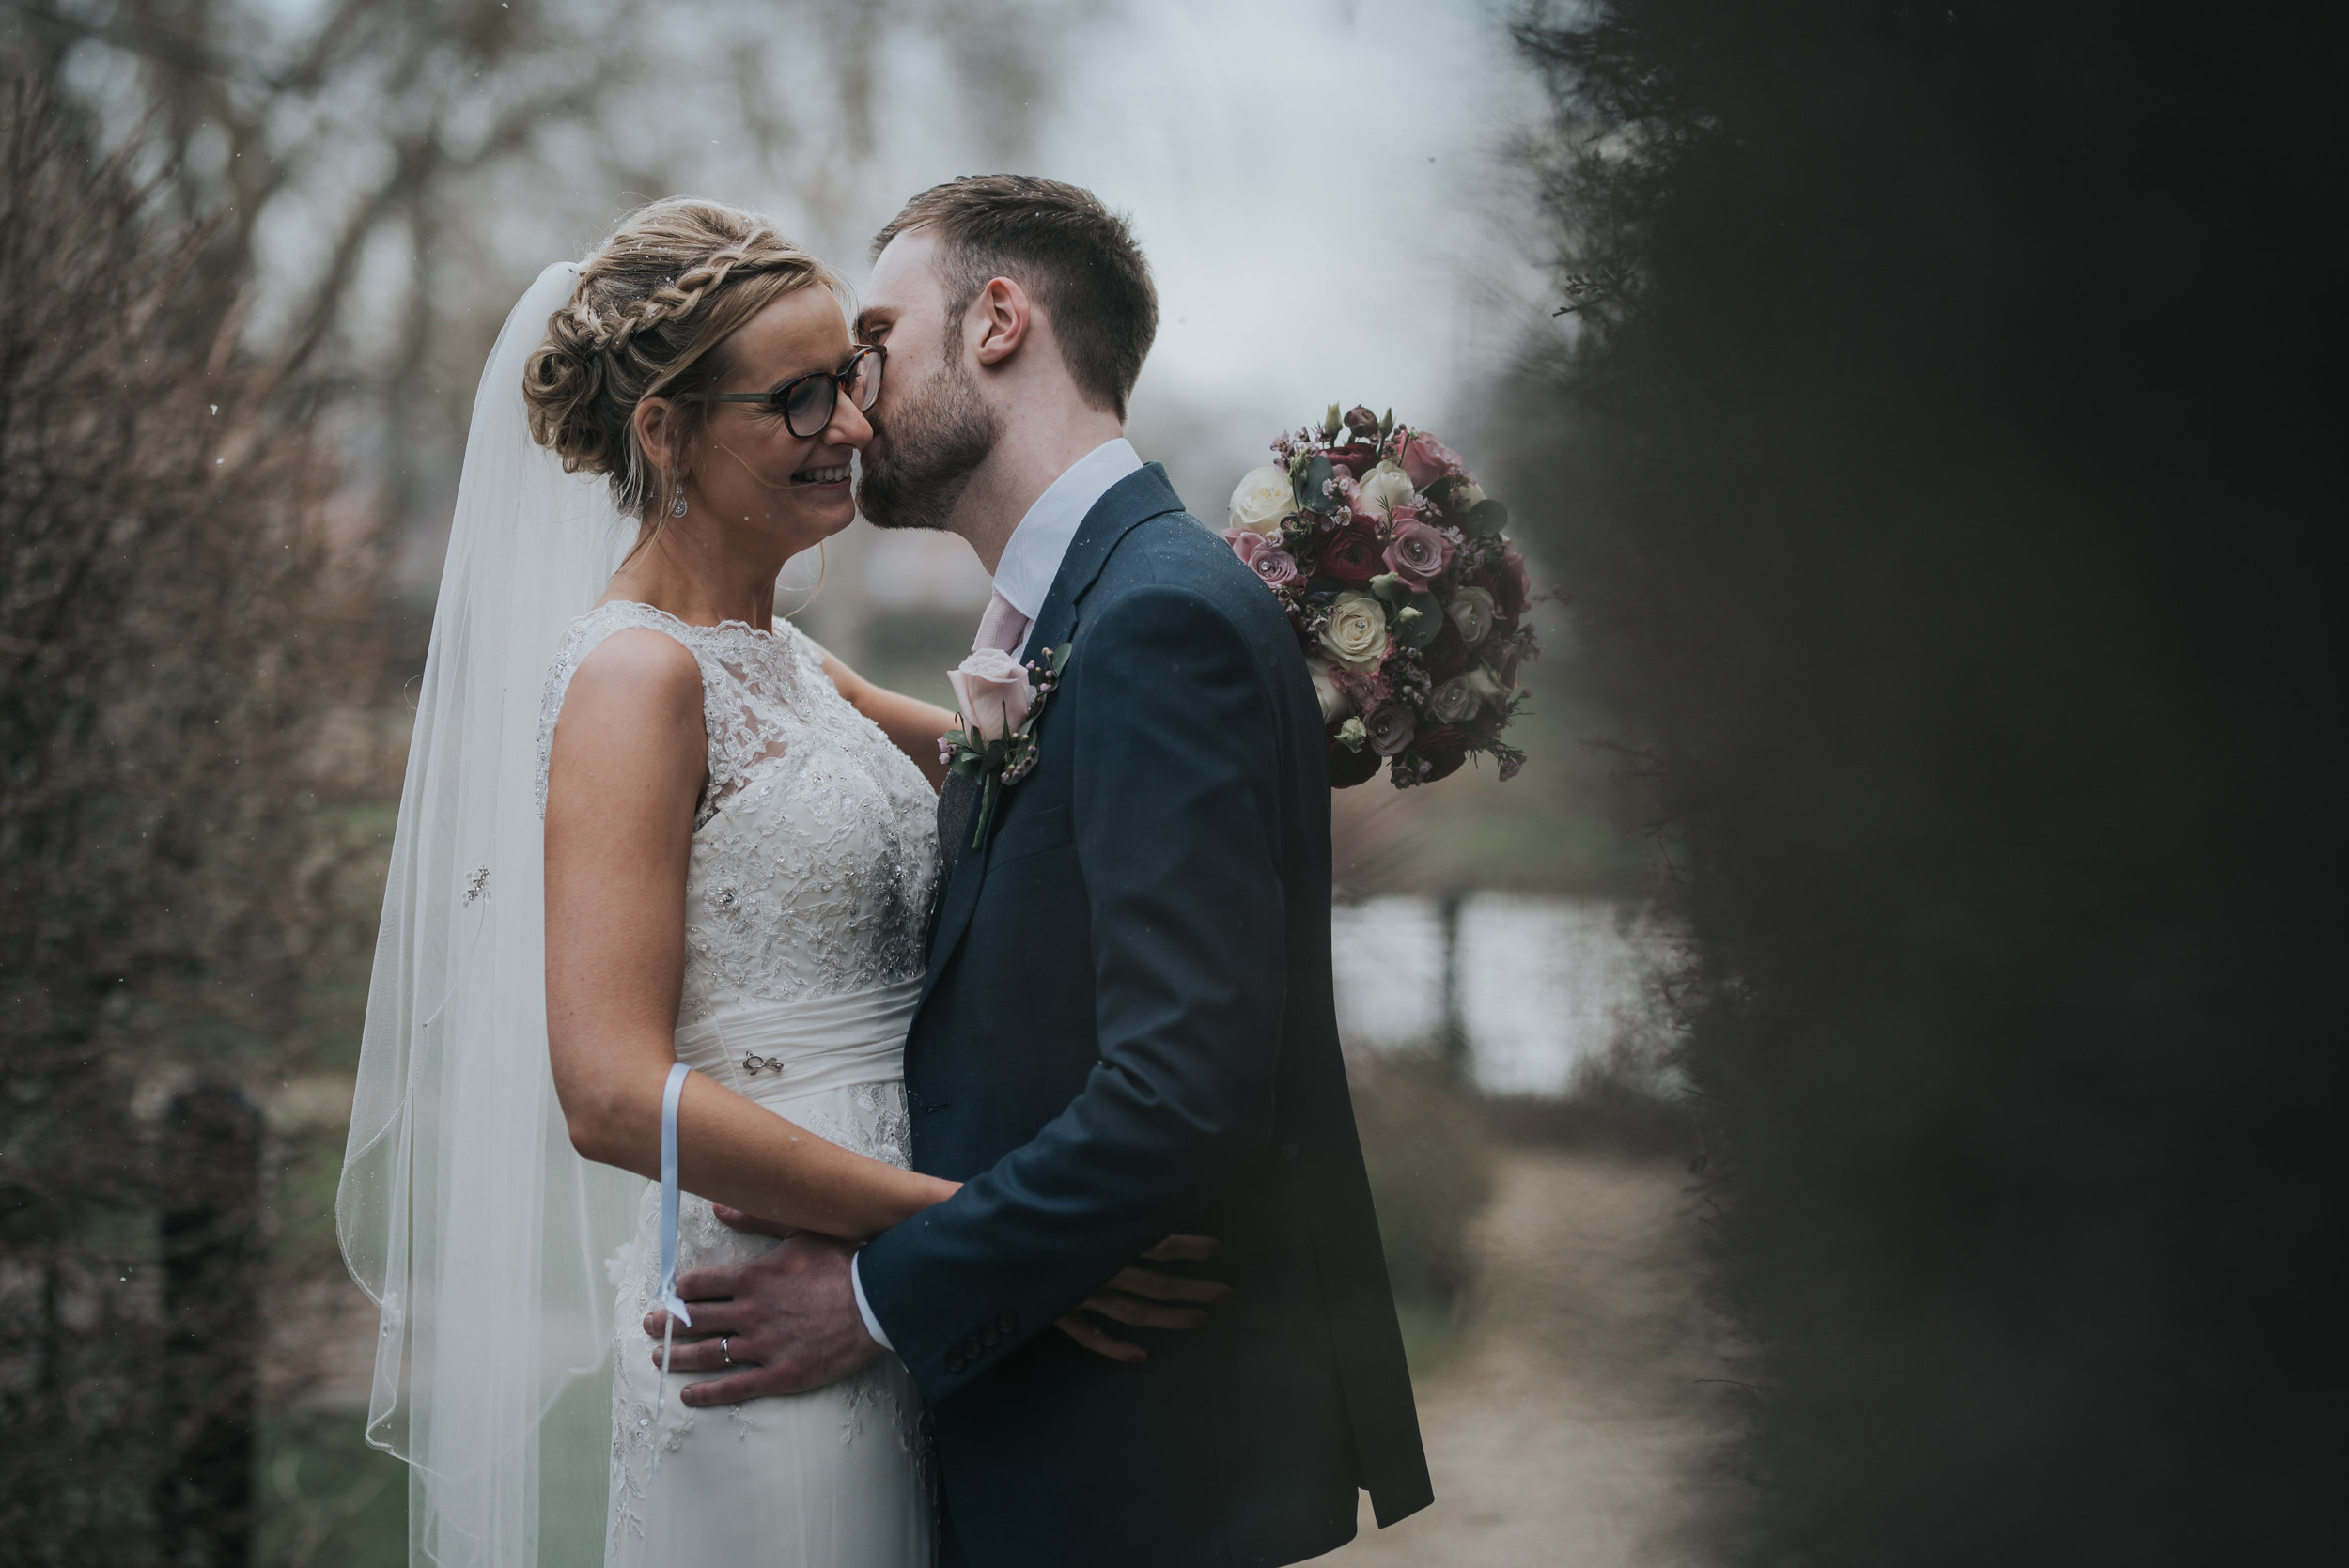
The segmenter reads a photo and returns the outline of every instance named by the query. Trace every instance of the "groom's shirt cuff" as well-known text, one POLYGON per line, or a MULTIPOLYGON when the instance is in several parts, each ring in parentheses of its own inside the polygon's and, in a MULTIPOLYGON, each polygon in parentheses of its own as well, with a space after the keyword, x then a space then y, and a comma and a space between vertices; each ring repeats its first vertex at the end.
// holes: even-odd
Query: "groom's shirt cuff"
POLYGON ((868 1303, 861 1280, 859 1269, 860 1254, 851 1258, 851 1282, 855 1302, 864 1328, 870 1337, 883 1348, 894 1353, 894 1347, 868 1303))

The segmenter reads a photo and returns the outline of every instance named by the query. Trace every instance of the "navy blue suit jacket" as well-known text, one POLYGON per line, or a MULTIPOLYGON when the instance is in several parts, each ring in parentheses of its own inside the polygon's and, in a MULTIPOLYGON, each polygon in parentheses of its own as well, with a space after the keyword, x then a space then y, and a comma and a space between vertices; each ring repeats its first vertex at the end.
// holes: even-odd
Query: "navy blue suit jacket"
POLYGON ((1329 1551, 1354 1534, 1358 1488, 1367 1487, 1382 1525, 1426 1505, 1432 1495, 1338 1044, 1330 971, 1330 838, 1323 728, 1304 663, 1278 602, 1149 465, 1109 490, 1080 526, 1032 635, 1027 656, 1071 642, 1067 669, 1040 722, 1036 769, 1004 793, 983 849, 964 849, 944 891, 905 1062, 915 1167, 966 1184, 956 1197, 872 1240, 859 1265, 868 1302, 932 1405, 948 1530, 972 1565, 1286 1563, 1329 1551), (1146 1366, 1118 1365, 1077 1346, 1052 1322, 1159 1239, 1176 1231, 1217 1235, 1225 1250, 1197 1271, 1229 1281, 1236 1296, 1199 1331, 1115 1330, 1147 1345, 1146 1366))

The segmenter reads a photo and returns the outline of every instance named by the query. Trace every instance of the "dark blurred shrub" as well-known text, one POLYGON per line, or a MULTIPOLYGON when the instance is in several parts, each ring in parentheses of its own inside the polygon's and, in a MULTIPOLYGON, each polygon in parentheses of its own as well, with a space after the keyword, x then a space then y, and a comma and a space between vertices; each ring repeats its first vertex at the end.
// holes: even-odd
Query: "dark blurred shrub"
POLYGON ((1752 1560, 1842 1565, 2326 1560, 2341 1550, 2335 1237, 2343 1233, 2338 982, 2342 807, 2339 749, 2344 308, 2342 15, 2273 5, 1831 3, 1823 0, 1602 0, 1535 6, 1520 39, 1554 87, 1557 117, 1533 152, 1574 337, 1528 375, 1515 498, 1576 607, 1579 672, 1649 754, 1683 914, 1702 955, 1686 994, 1687 1069, 1708 1125, 1721 1278, 1761 1350, 1752 1458, 1772 1500, 1752 1560))
POLYGON ((1409 1349, 1416 1363, 1441 1347, 1454 1326, 1470 1279, 1467 1229, 1490 1194, 1494 1175, 1486 1136, 1476 1108, 1455 1093, 1433 1057, 1394 1059, 1363 1051, 1347 1056, 1354 1107, 1390 1275, 1409 1349))
MULTIPOLYGON (((291 387, 237 349, 235 312, 195 313, 183 287, 209 232, 164 220, 131 148, 102 153, 89 124, 38 89, 18 85, 0 103, 0 1556, 9 1560, 129 1563, 148 1559, 162 1458, 209 1420, 206 1389, 163 1378, 157 1214, 194 1235, 215 1191, 251 1193, 253 1172, 205 1171, 200 1148, 173 1145, 187 1118, 159 1115, 175 1079, 194 1071, 234 1080, 265 1063, 313 966, 330 882, 352 846, 334 807, 373 773, 381 748, 366 720, 376 658, 366 630, 377 552, 366 526, 329 522, 332 473, 291 387)), ((247 1268, 256 1251, 241 1219, 186 1281, 225 1279, 247 1268)), ((199 1305, 176 1316, 177 1331, 232 1332, 199 1305)), ((250 1402, 250 1383, 232 1377, 223 1397, 250 1402)))

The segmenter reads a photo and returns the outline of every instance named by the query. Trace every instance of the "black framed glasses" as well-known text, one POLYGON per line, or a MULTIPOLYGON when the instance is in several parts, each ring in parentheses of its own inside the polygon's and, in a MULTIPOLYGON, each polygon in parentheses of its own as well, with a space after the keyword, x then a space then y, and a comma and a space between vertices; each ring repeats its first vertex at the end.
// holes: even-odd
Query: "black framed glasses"
POLYGON ((859 411, 870 411, 878 398, 886 357, 885 347, 870 343, 856 348, 839 371, 817 371, 791 379, 770 392, 700 394, 696 400, 762 404, 780 411, 792 436, 809 440, 821 433, 833 417, 839 397, 844 391, 859 411))

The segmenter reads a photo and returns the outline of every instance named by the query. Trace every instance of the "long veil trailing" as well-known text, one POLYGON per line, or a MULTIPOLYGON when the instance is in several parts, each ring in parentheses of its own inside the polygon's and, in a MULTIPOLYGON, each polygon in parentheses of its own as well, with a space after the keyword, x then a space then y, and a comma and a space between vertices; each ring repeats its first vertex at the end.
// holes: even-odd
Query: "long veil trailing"
POLYGON ((544 271, 506 319, 477 393, 397 818, 337 1211, 339 1240, 351 1273, 381 1311, 367 1438, 411 1463, 411 1562, 514 1568, 601 1560, 610 1413, 611 1288, 603 1262, 630 1234, 639 1178, 583 1160, 570 1147, 552 1087, 545 1027, 541 821, 535 796, 542 684, 564 627, 593 605, 633 536, 599 482, 570 475, 529 437, 522 396, 523 364, 572 288, 578 269, 559 264, 544 271))

